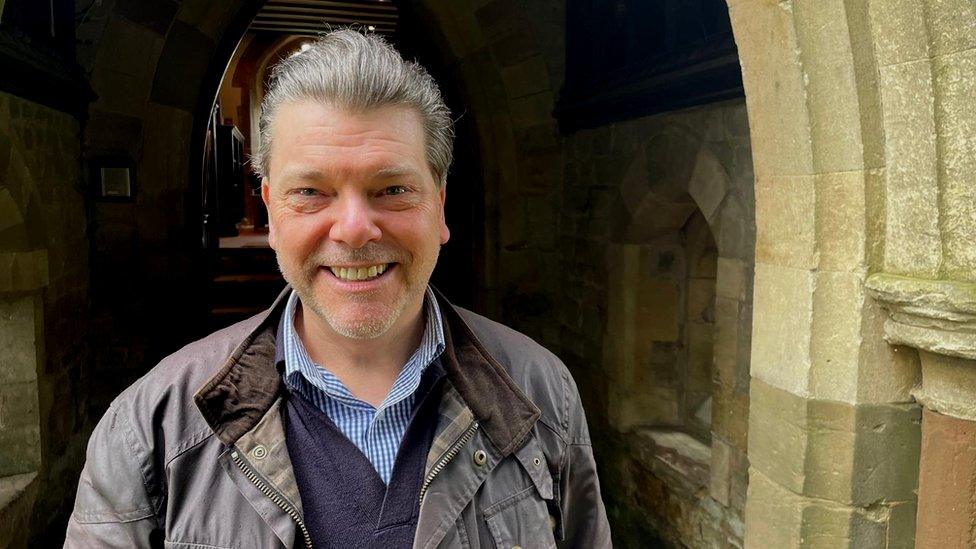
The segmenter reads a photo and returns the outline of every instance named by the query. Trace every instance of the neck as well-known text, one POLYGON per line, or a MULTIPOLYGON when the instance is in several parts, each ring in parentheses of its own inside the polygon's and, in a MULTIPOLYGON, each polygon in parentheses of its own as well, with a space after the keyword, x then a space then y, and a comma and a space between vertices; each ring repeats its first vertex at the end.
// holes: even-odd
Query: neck
POLYGON ((299 302, 295 315, 295 328, 312 360, 316 363, 324 366, 343 383, 353 396, 377 407, 387 395, 404 365, 418 347, 424 333, 423 301, 411 310, 406 310, 389 330, 376 338, 358 339, 343 336, 334 331, 325 320, 310 312, 306 312, 299 302))

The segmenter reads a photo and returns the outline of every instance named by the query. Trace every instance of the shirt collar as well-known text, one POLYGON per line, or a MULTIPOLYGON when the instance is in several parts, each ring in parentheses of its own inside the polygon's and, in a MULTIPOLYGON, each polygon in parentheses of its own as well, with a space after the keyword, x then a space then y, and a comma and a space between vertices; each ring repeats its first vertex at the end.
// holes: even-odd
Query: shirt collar
MULTIPOLYGON (((359 403, 325 367, 316 364, 308 354, 295 328, 294 319, 300 301, 296 292, 292 290, 278 325, 275 364, 284 363, 284 379, 286 384, 294 388, 304 384, 304 390, 309 385, 333 398, 352 404, 359 403)), ((445 348, 445 341, 441 311, 432 289, 428 286, 425 291, 424 304, 425 329, 420 344, 405 365, 386 400, 380 407, 392 404, 389 400, 400 400, 405 396, 414 392, 419 384, 420 375, 438 358, 445 348)))

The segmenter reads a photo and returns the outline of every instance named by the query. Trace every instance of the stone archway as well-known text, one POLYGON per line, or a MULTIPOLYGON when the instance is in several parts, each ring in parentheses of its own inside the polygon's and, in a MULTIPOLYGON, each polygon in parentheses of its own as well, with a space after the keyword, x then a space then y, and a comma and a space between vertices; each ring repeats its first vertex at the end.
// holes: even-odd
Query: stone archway
MULTIPOLYGON (((693 546, 740 545, 747 472, 748 390, 754 224, 752 206, 752 168, 749 156, 745 106, 741 101, 731 101, 615 125, 612 130, 619 153, 610 158, 623 165, 619 172, 606 174, 611 191, 609 241, 606 253, 607 313, 601 370, 606 376, 608 427, 616 433, 618 449, 604 454, 604 467, 613 472, 604 488, 614 507, 629 509, 617 518, 627 524, 626 513, 642 514, 664 539, 693 546), (619 475, 628 482, 611 482, 619 475)), ((625 545, 630 536, 629 527, 618 532, 625 545)))
MULTIPOLYGON (((961 182, 976 171, 972 134, 976 116, 973 105, 976 10, 969 2, 923 2, 911 4, 742 0, 728 2, 743 71, 756 171, 757 234, 749 450, 751 467, 746 523, 747 547, 800 546, 813 542, 834 546, 912 545, 919 457, 919 410, 910 393, 919 376, 916 352, 886 342, 911 345, 933 353, 923 353, 923 388, 929 384, 924 363, 941 364, 939 342, 951 340, 969 321, 955 321, 922 338, 900 337, 898 306, 913 295, 974 281, 976 225, 971 184, 964 190, 961 182), (881 272, 915 280, 898 287, 881 272), (892 304, 893 319, 886 322, 882 304, 892 304)), ((920 522, 918 543, 942 545, 958 534, 953 529, 920 522)), ((957 309, 950 299, 935 309, 957 309)), ((919 505, 925 508, 926 491, 919 489, 919 505)), ((936 385, 943 379, 933 366, 936 385)))

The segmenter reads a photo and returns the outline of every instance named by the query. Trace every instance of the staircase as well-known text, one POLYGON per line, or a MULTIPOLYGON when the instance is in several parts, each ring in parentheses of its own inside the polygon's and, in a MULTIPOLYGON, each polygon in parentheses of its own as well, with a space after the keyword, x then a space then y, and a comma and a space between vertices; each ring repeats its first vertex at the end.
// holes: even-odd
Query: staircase
POLYGON ((278 269, 274 251, 268 247, 235 247, 219 249, 215 275, 211 283, 210 296, 210 313, 208 322, 210 330, 222 328, 254 315, 268 308, 284 287, 285 283, 278 269))

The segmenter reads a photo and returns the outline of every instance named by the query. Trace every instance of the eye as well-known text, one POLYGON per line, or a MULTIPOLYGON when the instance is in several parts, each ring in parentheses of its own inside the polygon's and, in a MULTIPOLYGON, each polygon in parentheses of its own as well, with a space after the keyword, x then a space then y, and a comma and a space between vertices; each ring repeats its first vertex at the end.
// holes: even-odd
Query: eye
POLYGON ((381 192, 381 194, 388 196, 400 195, 406 193, 408 189, 404 186, 400 185, 394 185, 384 188, 381 192))
POLYGON ((305 197, 313 197, 317 195, 318 191, 313 188, 299 188, 294 191, 298 196, 305 197))

